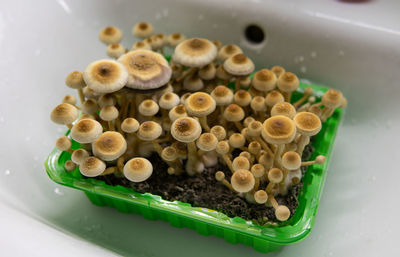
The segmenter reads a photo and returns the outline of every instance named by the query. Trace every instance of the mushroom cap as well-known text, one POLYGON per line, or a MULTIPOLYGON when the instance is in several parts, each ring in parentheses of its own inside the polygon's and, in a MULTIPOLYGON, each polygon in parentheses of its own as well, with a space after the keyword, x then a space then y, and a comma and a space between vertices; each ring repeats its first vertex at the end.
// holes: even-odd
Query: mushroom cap
POLYGON ((141 49, 144 50, 152 50, 152 48, 150 44, 149 44, 145 41, 138 41, 133 44, 131 49, 132 51, 141 49))
POLYGON ((173 33, 169 35, 167 39, 169 45, 174 48, 175 47, 180 43, 184 41, 185 40, 185 36, 181 33, 173 33))
POLYGON ((236 92, 234 96, 234 102, 240 106, 245 107, 243 106, 248 106, 251 102, 252 101, 252 97, 250 93, 248 91, 244 90, 240 90, 236 92))
POLYGON ((66 103, 64 103, 57 105, 52 111, 50 117, 53 122, 59 124, 65 125, 70 124, 78 118, 79 113, 76 107, 70 104, 66 103))
POLYGON ((278 103, 283 102, 285 101, 283 96, 279 91, 275 90, 273 90, 266 95, 265 99, 265 103, 267 107, 271 107, 278 103))
POLYGON ((61 151, 67 151, 72 146, 72 142, 71 141, 68 137, 64 136, 61 137, 56 140, 56 148, 60 150, 61 151))
POLYGON ((255 96, 252 100, 250 104, 251 108, 255 111, 265 111, 265 98, 261 96, 255 96))
POLYGON ((293 119, 296 114, 296 110, 294 106, 291 104, 287 102, 279 102, 281 103, 277 103, 272 107, 271 112, 271 116, 282 115, 287 117, 291 119, 293 119))
POLYGON ((75 89, 80 89, 85 87, 86 85, 84 80, 83 79, 83 73, 79 71, 74 71, 70 73, 69 73, 65 80, 65 84, 69 87, 75 89))
POLYGON ((234 190, 240 193, 244 193, 248 192, 253 189, 253 188, 255 184, 255 180, 253 175, 250 171, 242 169, 240 169, 234 172, 231 178, 231 183, 234 190))
POLYGON ((234 148, 239 148, 243 146, 246 142, 246 140, 244 136, 240 133, 233 133, 229 138, 229 144, 234 148))
POLYGON ((162 128, 160 124, 156 122, 152 121, 144 121, 139 127, 137 134, 139 138, 140 139, 146 141, 151 141, 157 139, 162 133, 162 128))
POLYGON ((172 161, 176 160, 178 156, 176 148, 175 148, 171 146, 168 146, 164 148, 161 153, 161 157, 166 161, 172 161))
POLYGON ((219 141, 224 140, 226 137, 226 132, 225 128, 219 125, 217 125, 213 126, 210 130, 210 133, 214 134, 218 140, 219 141))
POLYGON ((238 46, 234 44, 229 44, 220 48, 217 55, 217 59, 222 62, 223 62, 230 57, 237 54, 242 53, 243 53, 242 49, 238 46))
POLYGON ((256 155, 261 151, 261 147, 260 143, 256 141, 253 141, 249 143, 248 147, 248 151, 252 154, 256 155))
POLYGON ((114 94, 108 93, 110 94, 103 94, 98 100, 98 104, 100 108, 102 108, 106 106, 111 106, 116 104, 117 102, 116 96, 114 94))
POLYGON ((215 177, 217 181, 222 181, 225 177, 225 176, 224 172, 220 171, 218 171, 215 173, 215 177))
POLYGON ((229 152, 230 148, 229 144, 227 140, 223 140, 225 141, 219 141, 216 147, 216 152, 219 154, 227 154, 229 152))
POLYGON ((105 44, 107 45, 111 44, 118 43, 122 40, 122 32, 117 28, 113 26, 109 26, 102 29, 99 34, 99 40, 105 44))
POLYGON ((222 42, 219 40, 212 40, 212 43, 216 46, 218 50, 222 48, 222 42))
POLYGON ((128 73, 128 80, 126 86, 130 88, 144 90, 159 88, 164 85, 168 83, 170 79, 172 74, 172 70, 169 66, 168 62, 162 55, 152 51, 141 49, 137 50, 131 51, 121 56, 118 60, 126 69, 128 73))
POLYGON ((135 133, 139 128, 139 123, 136 119, 128 117, 122 122, 121 127, 122 131, 124 131, 126 133, 135 133))
POLYGON ((177 140, 181 142, 188 143, 195 141, 200 135, 202 131, 201 127, 199 122, 193 118, 189 117, 181 117, 183 118, 179 118, 174 121, 171 127, 171 135, 177 140))
POLYGON ((251 171, 254 177, 257 178, 262 178, 260 177, 264 176, 265 172, 265 167, 261 164, 257 163, 259 164, 255 164, 251 167, 251 171))
POLYGON ((271 71, 275 74, 277 78, 281 77, 279 76, 286 72, 284 68, 282 66, 276 65, 277 66, 273 66, 271 69, 271 71))
POLYGON ((199 69, 198 74, 199 77, 203 80, 211 80, 215 78, 216 72, 216 68, 214 64, 215 63, 210 63, 205 66, 199 69))
POLYGON ((127 144, 125 139, 120 133, 113 131, 107 131, 98 137, 92 144, 92 150, 94 155, 105 161, 112 161, 117 159, 123 154, 124 154, 127 148, 127 144))
POLYGON ((343 95, 342 95, 341 91, 333 89, 329 89, 322 97, 321 101, 323 105, 329 108, 335 108, 339 107, 342 103, 343 99, 343 95))
POLYGON ((249 123, 248 127, 248 131, 247 132, 250 137, 256 137, 261 135, 261 132, 263 128, 263 126, 261 122, 256 120, 249 123))
POLYGON ((267 195, 266 191, 262 190, 258 190, 258 191, 254 193, 254 199, 257 203, 262 204, 266 203, 268 199, 268 193, 267 195))
POLYGON ((307 111, 316 115, 319 117, 322 115, 322 110, 319 105, 315 104, 313 105, 311 105, 308 109, 307 111))
POLYGON ((268 169, 272 167, 273 165, 274 160, 274 156, 269 153, 265 152, 258 157, 258 162, 264 165, 265 168, 268 169))
POLYGON ((254 70, 255 67, 253 62, 247 57, 241 53, 240 53, 230 57, 224 61, 223 66, 224 70, 230 74, 234 76, 247 76, 251 74, 254 70))
POLYGON ((185 92, 182 96, 181 94, 180 100, 181 104, 183 104, 184 105, 187 99, 191 94, 192 93, 188 92, 186 94, 185 92))
POLYGON ((180 97, 176 94, 171 92, 167 92, 162 95, 159 100, 159 106, 164 109, 169 110, 176 106, 180 103, 180 97))
POLYGON ((114 58, 118 58, 122 55, 124 54, 126 49, 122 45, 118 43, 116 43, 108 45, 106 52, 109 57, 114 58))
POLYGON ((182 158, 183 159, 187 157, 187 153, 188 153, 187 149, 187 145, 185 143, 177 141, 176 141, 170 145, 175 148, 177 152, 178 156, 178 158, 182 158))
POLYGON ((245 157, 241 156, 237 156, 232 162, 232 167, 234 171, 241 170, 239 169, 249 170, 250 168, 250 164, 249 160, 245 157))
POLYGON ((97 139, 102 133, 103 132, 103 128, 101 124, 97 121, 92 119, 81 119, 75 124, 74 125, 71 130, 71 138, 79 143, 85 144, 87 143, 91 143, 97 139))
POLYGON ((317 164, 321 164, 325 163, 326 159, 326 157, 322 155, 318 155, 315 160, 317 164))
POLYGON ((113 60, 102 59, 91 63, 86 67, 83 73, 83 78, 88 87, 94 91, 98 93, 109 93, 117 91, 124 87, 127 82, 128 78, 128 74, 126 69, 119 63, 113 60))
POLYGON ((183 81, 183 88, 189 91, 194 92, 198 91, 204 88, 204 83, 202 79, 201 79, 197 76, 186 76, 183 81))
POLYGON ((80 165, 83 161, 85 158, 89 157, 89 154, 85 149, 81 148, 80 149, 74 150, 71 156, 71 159, 75 164, 80 165))
POLYGON ((106 121, 110 121, 114 120, 119 117, 119 112, 117 108, 115 106, 111 105, 110 106, 106 106, 101 109, 99 115, 102 120, 106 121))
POLYGON ((202 133, 198 139, 197 138, 196 144, 199 149, 205 151, 211 151, 215 149, 218 143, 218 139, 217 138, 214 134, 210 133, 202 133))
POLYGON ((172 58, 174 62, 175 62, 188 67, 195 67, 200 68, 212 62, 215 58, 217 54, 217 49, 215 45, 210 41, 206 39, 200 38, 191 38, 179 43, 176 47, 172 58))
POLYGON ((99 98, 99 94, 100 93, 96 92, 87 86, 86 85, 83 89, 83 93, 85 97, 85 98, 89 99, 93 99, 95 100, 99 98))
POLYGON ((75 97, 71 95, 68 95, 64 96, 64 97, 62 101, 62 103, 67 103, 73 105, 77 104, 75 103, 77 102, 75 97))
POLYGON ((172 108, 169 112, 169 117, 171 121, 174 121, 179 118, 183 117, 187 117, 187 114, 185 106, 182 104, 180 104, 172 108))
POLYGON ((249 116, 247 117, 243 120, 243 123, 244 127, 248 127, 251 122, 255 121, 255 119, 253 117, 249 116))
POLYGON ((198 117, 204 117, 210 114, 214 111, 216 107, 216 103, 213 97, 210 95, 204 92, 197 92, 190 95, 185 102, 185 107, 188 113, 189 114, 198 117))
POLYGON ((269 118, 264 121, 263 125, 262 136, 268 143, 275 144, 286 144, 291 142, 294 138, 296 134, 296 127, 294 122, 290 118, 281 115, 277 115, 269 118))
POLYGON ((280 205, 276 208, 275 213, 276 218, 280 221, 286 221, 290 216, 290 211, 288 207, 283 205, 280 205))
POLYGON ((141 114, 145 116, 153 116, 159 111, 159 107, 157 103, 153 100, 149 99, 145 99, 147 100, 142 101, 139 105, 138 109, 141 114))
POLYGON ((251 82, 252 86, 259 91, 264 92, 266 92, 274 89, 276 85, 277 79, 276 75, 271 71, 267 69, 263 69, 256 72, 251 82))
POLYGON ((219 105, 224 106, 232 103, 234 95, 233 94, 232 90, 231 90, 227 87, 223 85, 219 85, 212 90, 211 95, 214 99, 217 105, 219 105))
POLYGON ((70 172, 76 169, 76 165, 73 161, 69 160, 67 160, 64 165, 64 168, 67 169, 65 170, 70 172))
POLYGON ((245 115, 244 111, 239 105, 235 104, 230 104, 229 106, 225 108, 224 113, 223 115, 226 120, 230 122, 234 122, 239 121, 243 119, 245 115))
POLYGON ((89 156, 91 157, 86 157, 81 163, 79 167, 81 174, 87 177, 95 177, 103 173, 106 168, 106 164, 101 160, 93 156, 89 156))
POLYGON ((124 166, 123 171, 124 176, 129 180, 133 182, 142 182, 146 180, 152 175, 153 169, 151 162, 144 158, 138 157, 130 159, 124 166))
POLYGON ((222 80, 224 80, 229 81, 232 77, 232 75, 230 74, 224 69, 222 64, 218 66, 216 72, 216 77, 222 80))
POLYGON ((300 155, 296 152, 292 151, 287 151, 289 152, 284 153, 282 157, 282 164, 285 169, 292 170, 296 170, 300 168, 301 164, 301 159, 300 155))
POLYGON ((273 183, 277 184, 281 182, 283 179, 283 174, 282 170, 281 170, 277 168, 273 168, 269 170, 268 175, 268 180, 273 183))
POLYGON ((149 23, 145 22, 141 22, 136 24, 135 25, 132 29, 132 34, 137 37, 142 38, 147 38, 151 36, 152 36, 154 30, 152 25, 149 23))
POLYGON ((166 38, 164 34, 158 34, 151 36, 151 41, 149 41, 150 44, 153 50, 156 51, 162 48, 164 44, 166 40, 166 38), (165 38, 165 41, 164 40, 165 38))
POLYGON ((289 93, 294 91, 298 88, 299 84, 299 82, 298 77, 294 74, 290 72, 286 72, 279 76, 277 83, 277 87, 283 92, 289 93))
POLYGON ((96 100, 92 99, 86 99, 82 104, 81 108, 83 113, 88 114, 92 114, 90 115, 97 113, 99 107, 96 100))
POLYGON ((297 129, 298 132, 303 135, 309 136, 313 136, 317 134, 321 129, 322 126, 321 121, 319 117, 313 113, 309 112, 299 112, 293 119, 296 125, 297 129))

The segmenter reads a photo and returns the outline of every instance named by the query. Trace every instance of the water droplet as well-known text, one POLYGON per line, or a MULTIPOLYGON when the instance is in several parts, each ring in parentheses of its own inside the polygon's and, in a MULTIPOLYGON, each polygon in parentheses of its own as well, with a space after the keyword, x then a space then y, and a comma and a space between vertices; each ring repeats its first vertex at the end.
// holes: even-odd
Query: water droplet
POLYGON ((314 51, 310 53, 311 58, 316 58, 317 57, 317 53, 318 52, 314 51))
POLYGON ((7 170, 4 171, 4 174, 7 176, 11 174, 11 171, 7 169, 7 170))
POLYGON ((343 50, 340 50, 339 52, 339 56, 344 56, 345 54, 343 50))
POLYGON ((167 17, 169 14, 169 10, 170 9, 166 8, 162 11, 164 17, 167 17))
POLYGON ((64 191, 63 193, 59 188, 55 188, 54 191, 54 193, 60 196, 63 196, 64 195, 64 191))
POLYGON ((307 71, 307 70, 306 66, 302 66, 301 68, 300 66, 300 70, 302 73, 306 73, 307 71))

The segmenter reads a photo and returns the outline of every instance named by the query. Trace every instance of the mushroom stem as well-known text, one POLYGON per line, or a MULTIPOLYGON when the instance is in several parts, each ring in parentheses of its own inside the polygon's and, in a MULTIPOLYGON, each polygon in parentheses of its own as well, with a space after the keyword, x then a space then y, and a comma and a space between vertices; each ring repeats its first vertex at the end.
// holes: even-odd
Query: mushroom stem
POLYGON ((281 92, 284 97, 285 101, 289 103, 290 103, 291 99, 292 92, 281 92))
POLYGON ((279 205, 276 200, 273 194, 268 194, 268 199, 275 210, 276 209, 277 209, 279 205))
POLYGON ((308 141, 309 143, 309 137, 305 135, 301 135, 297 144, 297 148, 296 152, 301 156, 304 149, 307 143, 308 141))
POLYGON ((237 129, 240 131, 243 129, 243 125, 238 121, 235 121, 234 123, 237 129))
POLYGON ((102 173, 98 176, 103 176, 115 173, 116 172, 120 169, 115 166, 111 166, 113 167, 109 167, 104 170, 103 173, 102 173))
POLYGON ((233 192, 237 193, 233 188, 229 181, 228 182, 225 178, 225 174, 221 171, 217 171, 219 172, 216 172, 215 176, 216 180, 224 184, 227 188, 233 192))
POLYGON ((335 109, 333 108, 329 108, 325 106, 323 110, 322 109, 321 120, 323 122, 325 122, 327 119, 328 118, 334 113, 335 109))
POLYGON ((69 130, 71 130, 73 126, 72 124, 68 124, 65 126, 67 126, 69 130))
POLYGON ((275 185, 278 185, 276 184, 277 183, 269 182, 265 190, 268 194, 272 194, 273 188, 274 190, 275 185))
POLYGON ((232 162, 229 156, 227 155, 229 154, 223 154, 221 155, 224 161, 230 170, 231 170, 232 174, 235 172, 232 165, 232 162))
POLYGON ((85 97, 83 91, 83 89, 81 88, 78 89, 78 93, 81 103, 81 104, 85 101, 85 97))
POLYGON ((115 131, 115 127, 114 120, 110 120, 112 121, 108 121, 108 127, 110 131, 115 131))
POLYGON ((240 83, 241 79, 240 78, 236 78, 235 83, 235 92, 239 91, 240 89, 240 83))
POLYGON ((251 137, 253 138, 258 142, 259 142, 263 149, 269 153, 271 155, 273 155, 274 154, 270 148, 268 146, 266 142, 264 142, 260 136, 256 137, 251 137))
POLYGON ((315 164, 322 164, 326 161, 326 157, 322 155, 318 155, 320 156, 317 156, 315 160, 311 161, 302 162, 301 165, 302 166, 309 166, 315 164))
POLYGON ((205 131, 208 132, 210 131, 210 127, 208 125, 207 121, 207 117, 205 116, 201 117, 198 117, 199 121, 200 124, 205 131))
POLYGON ((122 172, 124 167, 125 158, 126 157, 122 156, 118 158, 117 162, 117 166, 118 170, 122 172))
POLYGON ((307 100, 309 96, 308 94, 304 94, 299 100, 292 104, 295 108, 296 108, 302 104, 307 100))
POLYGON ((197 70, 199 68, 192 67, 190 68, 189 68, 183 71, 181 75, 176 79, 177 82, 181 82, 185 77, 193 75, 197 70))
POLYGON ((155 140, 152 140, 152 144, 155 151, 161 156, 161 153, 163 149, 161 145, 155 140))
POLYGON ((274 162, 277 167, 281 169, 282 167, 282 163, 281 156, 283 152, 285 145, 286 144, 279 144, 279 146, 278 144, 275 152, 274 155, 274 162))

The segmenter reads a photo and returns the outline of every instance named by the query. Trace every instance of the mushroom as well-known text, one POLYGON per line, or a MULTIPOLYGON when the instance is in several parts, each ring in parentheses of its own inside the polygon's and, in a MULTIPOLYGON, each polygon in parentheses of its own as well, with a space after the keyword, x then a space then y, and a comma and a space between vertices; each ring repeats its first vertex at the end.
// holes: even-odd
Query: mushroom
POLYGON ((178 158, 184 160, 182 159, 187 159, 188 155, 187 144, 183 143, 184 142, 175 141, 175 142, 170 145, 175 148, 177 152, 178 158))
POLYGON ((245 145, 246 141, 245 137, 240 133, 233 133, 229 138, 228 143, 229 141, 229 145, 233 148, 241 148, 245 145))
POLYGON ((216 68, 214 64, 215 63, 210 63, 206 65, 199 69, 198 74, 199 77, 203 80, 209 81, 215 78, 216 74, 216 68))
POLYGON ((322 110, 321 121, 325 122, 327 118, 331 116, 336 108, 341 106, 343 102, 343 97, 342 93, 338 90, 333 89, 329 89, 322 97, 321 102, 324 107, 323 112, 322 110))
POLYGON ((262 147, 262 148, 270 154, 273 155, 273 153, 269 146, 265 143, 260 136, 262 132, 263 128, 263 126, 261 122, 259 121, 251 121, 248 126, 247 135, 252 139, 257 141, 262 147))
POLYGON ((126 69, 119 63, 113 60, 109 60, 103 59, 90 63, 85 69, 83 73, 83 78, 87 86, 95 92, 98 93, 110 93, 115 92, 119 90, 124 87, 127 82, 128 78, 128 74, 126 69))
POLYGON ((291 97, 292 92, 296 90, 299 86, 299 82, 298 77, 294 74, 290 72, 286 72, 284 73, 278 77, 277 86, 282 93, 285 99, 285 101, 290 103, 291 97))
POLYGON ((263 204, 267 202, 268 198, 268 193, 267 195, 266 191, 262 190, 259 190, 254 193, 254 198, 255 202, 259 204, 263 204))
POLYGON ((182 165, 182 164, 179 159, 178 161, 178 156, 176 148, 172 147, 173 146, 168 146, 163 149, 161 153, 161 158, 165 161, 166 161, 168 165, 172 168, 173 168, 173 174, 179 175, 180 174, 183 172, 182 165))
POLYGON ((231 184, 225 179, 225 175, 223 171, 217 171, 215 174, 215 176, 216 180, 223 183, 227 188, 233 192, 236 192, 233 188, 231 184))
POLYGON ((83 81, 83 76, 82 72, 78 71, 74 71, 70 73, 69 73, 65 80, 65 83, 68 87, 79 90, 78 91, 78 93, 81 103, 83 103, 85 99, 83 91, 83 89, 86 85, 84 79, 83 81))
POLYGON ((186 166, 186 170, 189 175, 194 175, 194 174, 202 172, 201 164, 197 164, 199 163, 198 159, 196 146, 195 141, 200 136, 201 132, 201 126, 198 121, 193 118, 189 117, 183 117, 175 120, 171 127, 171 134, 176 140, 187 144, 188 152, 188 161, 186 166))
POLYGON ((210 130, 210 133, 214 134, 218 140, 219 141, 221 141, 225 139, 226 137, 226 131, 223 127, 219 125, 217 125, 213 126, 210 130))
POLYGON ((258 157, 258 163, 262 164, 266 170, 268 170, 272 168, 274 162, 274 158, 273 154, 271 154, 267 152, 260 152, 260 155, 258 157))
MULTIPOLYGON (((282 157, 282 163, 284 176, 283 177, 283 181, 281 184, 281 188, 280 188, 282 193, 285 194, 287 193, 287 189, 285 186, 286 184, 291 186, 292 182, 291 180, 289 184, 286 182, 288 175, 292 173, 296 173, 296 171, 300 169, 301 165, 301 159, 300 155, 296 152, 292 151, 287 151, 289 152, 284 153, 282 157)), ((289 178, 293 178, 293 175, 290 175, 289 178)))
POLYGON ((220 85, 216 87, 211 91, 211 96, 213 97, 215 101, 217 106, 219 106, 220 113, 222 114, 224 111, 224 106, 226 106, 232 103, 233 99, 233 92, 227 87, 223 85, 220 85))
POLYGON ((296 114, 296 110, 294 106, 291 104, 287 102, 281 102, 274 105, 271 110, 271 116, 282 115, 287 117, 291 119, 293 119, 296 114))
POLYGON ((220 50, 222 47, 222 42, 219 40, 212 40, 212 42, 217 48, 217 50, 220 50))
POLYGON ((77 165, 81 165, 81 164, 85 158, 89 157, 89 153, 84 149, 80 148, 81 149, 74 150, 71 156, 71 160, 77 165))
POLYGON ((250 164, 249 160, 245 157, 241 156, 237 156, 232 162, 232 167, 235 172, 240 169, 249 170, 250 168, 250 164))
POLYGON ((272 205, 275 210, 275 214, 276 218, 280 221, 286 221, 290 216, 290 211, 287 206, 283 205, 279 205, 275 199, 276 198, 272 195, 269 196, 269 201, 270 201, 272 205))
POLYGON ((152 36, 154 30, 152 25, 149 23, 145 22, 141 22, 136 24, 135 25, 132 29, 132 34, 136 37, 143 39, 147 38, 151 36, 152 36))
POLYGON ((267 175, 269 182, 265 190, 268 194, 272 194, 272 192, 274 189, 274 187, 283 181, 283 177, 284 175, 281 169, 275 168, 273 168, 269 170, 267 175))
POLYGON ((66 151, 70 153, 74 152, 73 151, 71 148, 72 144, 71 140, 67 137, 66 136, 62 136, 56 140, 56 148, 61 151, 66 151))
POLYGON ((100 108, 102 108, 106 106, 112 106, 117 104, 117 99, 115 95, 111 93, 107 93, 109 94, 104 94, 99 97, 98 102, 97 102, 100 108))
POLYGON ((255 121, 255 119, 253 117, 249 116, 247 117, 243 120, 243 124, 245 128, 246 127, 247 128, 251 122, 255 121))
POLYGON ((218 66, 216 72, 216 77, 219 79, 223 81, 222 85, 223 84, 228 84, 232 78, 232 75, 228 73, 227 72, 223 67, 222 63, 221 65, 218 66))
POLYGON ((242 49, 238 46, 233 44, 229 44, 220 48, 217 55, 217 59, 222 63, 227 59, 232 56, 237 54, 242 53, 242 49))
POLYGON ((187 114, 185 106, 182 104, 180 104, 174 107, 170 110, 168 115, 170 119, 172 122, 179 118, 183 117, 187 117, 187 114))
POLYGON ((105 161, 112 161, 117 159, 124 154, 127 148, 127 144, 125 139, 120 133, 113 131, 107 131, 98 137, 92 144, 93 154, 101 159, 105 161))
POLYGON ((265 103, 268 110, 270 111, 275 104, 282 102, 286 101, 285 100, 283 96, 279 91, 275 90, 273 90, 266 95, 265 99, 265 103))
POLYGON ((254 74, 254 76, 251 82, 252 88, 256 89, 257 91, 262 93, 264 97, 269 91, 270 91, 274 89, 276 85, 277 79, 276 75, 271 71, 267 69, 263 69, 258 71, 254 74))
POLYGON ((150 50, 152 49, 151 45, 144 41, 137 41, 139 42, 135 42, 132 46, 131 51, 138 50, 150 50))
POLYGON ((80 173, 85 176, 88 177, 94 177, 98 176, 104 172, 106 168, 106 164, 103 161, 96 157, 92 156, 88 157, 86 157, 81 163, 79 167, 80 173))
POLYGON ((214 134, 210 133, 202 133, 198 139, 197 138, 196 144, 199 149, 198 153, 198 157, 202 160, 206 167, 210 167, 210 165, 206 165, 206 163, 211 164, 216 163, 217 161, 217 157, 214 152, 214 155, 208 154, 207 153, 214 151, 217 145, 218 141, 217 137, 214 134))
POLYGON ((141 124, 140 124, 139 128, 137 132, 137 135, 140 140, 147 141, 151 142, 153 146, 155 151, 161 156, 162 148, 160 144, 156 141, 157 137, 158 139, 162 133, 162 129, 160 125, 156 122, 152 121, 146 121, 141 124))
POLYGON ((239 131, 241 131, 243 128, 242 124, 239 122, 244 118, 245 114, 244 111, 239 105, 235 104, 229 104, 225 109, 223 114, 223 118, 224 118, 229 122, 233 122, 239 131))
POLYGON ((188 91, 193 92, 199 91, 203 89, 204 88, 204 84, 202 80, 197 76, 191 75, 187 75, 184 79, 183 84, 183 88, 188 91))
POLYGON ((255 185, 253 190, 256 191, 258 190, 260 184, 260 180, 265 174, 265 167, 261 164, 254 164, 253 166, 252 164, 251 170, 250 170, 253 175, 255 179, 255 185))
POLYGON ((153 41, 153 45, 152 46, 153 50, 158 51, 159 49, 160 53, 160 54, 164 55, 164 46, 168 43, 166 34, 161 33, 155 34, 157 35, 152 36, 153 41))
POLYGON ((318 155, 314 161, 310 161, 304 162, 301 163, 301 166, 309 166, 315 164, 321 164, 325 163, 326 159, 326 157, 322 155, 318 155))
POLYGON ((248 145, 248 151, 255 156, 258 156, 261 150, 261 144, 257 141, 251 141, 248 145))
POLYGON ((108 56, 112 58, 117 59, 126 52, 126 49, 121 44, 117 43, 113 43, 113 44, 108 45, 106 52, 108 56))
POLYGON ((76 105, 76 98, 74 96, 70 95, 67 95, 63 97, 62 102, 63 103, 67 103, 72 105, 79 109, 76 105))
POLYGON ((68 172, 74 171, 76 169, 76 165, 73 161, 69 160, 67 160, 64 165, 65 170, 68 172))
POLYGON ((284 72, 285 74, 285 70, 282 66, 276 65, 277 66, 273 66, 271 69, 271 70, 276 76, 278 79, 284 72))
POLYGON ((123 169, 123 173, 125 177, 129 180, 133 182, 142 182, 146 180, 151 176, 153 171, 153 167, 151 163, 147 159, 139 157, 138 157, 130 159, 124 166, 123 169))
POLYGON ((169 35, 167 40, 169 45, 171 48, 175 48, 177 45, 185 40, 185 36, 181 33, 173 33, 169 35))
POLYGON ((253 175, 250 171, 242 169, 238 170, 234 173, 233 174, 231 178, 231 184, 234 190, 240 193, 246 193, 250 191, 254 188, 255 183, 255 179, 253 175))
POLYGON ((140 103, 138 109, 140 114, 144 116, 148 119, 152 118, 154 115, 158 113, 159 109, 159 105, 154 101, 150 99, 146 99, 140 103))
POLYGON ((230 57, 224 61, 223 66, 224 70, 228 73, 236 78, 235 87, 235 91, 241 90, 240 89, 240 79, 246 77, 251 74, 254 70, 254 63, 247 57, 241 53, 240 53, 230 57))
POLYGON ((209 94, 202 92, 197 92, 190 95, 185 102, 185 107, 189 115, 192 115, 199 118, 199 121, 202 127, 206 132, 210 131, 210 128, 207 123, 207 115, 211 114, 215 109, 216 107, 216 103, 214 99, 209 94))
POLYGON ((105 44, 108 45, 116 43, 119 43, 122 39, 122 32, 117 28, 113 26, 109 26, 102 29, 99 34, 99 40, 105 44))
POLYGON ((302 97, 294 103, 293 104, 293 105, 296 109, 298 107, 306 101, 313 93, 313 89, 310 87, 308 87, 304 89, 304 93, 302 97))
MULTIPOLYGON (((170 110, 179 105, 180 101, 180 99, 178 95, 174 93, 170 92, 166 92, 168 93, 164 93, 160 98, 158 102, 162 112, 164 118, 167 118, 169 115, 170 110)), ((185 112, 187 111, 184 108, 185 112)))
POLYGON ((297 128, 297 132, 302 135, 301 136, 297 144, 297 152, 301 155, 303 151, 307 141, 309 141, 309 137, 316 135, 320 131, 322 126, 321 121, 318 116, 312 113, 308 112, 302 112, 297 114, 296 115, 293 120, 297 128))
POLYGON ((252 100, 250 104, 250 106, 258 120, 264 120, 265 118, 266 113, 265 98, 261 96, 255 96, 252 100))
POLYGON ((238 90, 234 95, 234 103, 240 106, 245 110, 247 110, 247 106, 249 106, 252 100, 252 96, 251 95, 248 91, 244 90, 238 90))
POLYGON ((232 166, 232 162, 228 154, 229 154, 230 148, 229 144, 227 140, 223 140, 225 141, 219 141, 216 147, 216 152, 221 155, 222 158, 228 167, 231 171, 233 173, 235 172, 232 166))
POLYGON ((101 135, 103 131, 103 127, 102 126, 98 121, 91 119, 81 119, 83 120, 79 120, 76 124, 75 123, 71 130, 71 138, 77 142, 83 144, 88 144, 93 142, 101 135))
POLYGON ((274 160, 276 164, 280 169, 281 166, 281 155, 284 149, 286 144, 290 143, 294 138, 296 134, 296 127, 294 122, 290 118, 281 115, 277 115, 269 118, 263 122, 263 128, 261 134, 262 136, 268 143, 278 145, 274 153, 274 160))
POLYGON ((317 115, 320 119, 322 114, 322 110, 319 105, 319 104, 314 104, 310 106, 307 110, 307 111, 316 115, 317 115))
POLYGON ((50 117, 53 122, 57 124, 66 125, 70 130, 72 127, 72 122, 74 122, 78 117, 79 113, 77 109, 77 108, 70 104, 64 103, 61 104, 56 106, 52 111, 50 117))
POLYGON ((118 109, 114 106, 105 106, 100 110, 100 114, 99 115, 101 119, 108 122, 108 127, 110 131, 116 130, 115 129, 115 121, 119 122, 118 121, 119 112, 118 109))

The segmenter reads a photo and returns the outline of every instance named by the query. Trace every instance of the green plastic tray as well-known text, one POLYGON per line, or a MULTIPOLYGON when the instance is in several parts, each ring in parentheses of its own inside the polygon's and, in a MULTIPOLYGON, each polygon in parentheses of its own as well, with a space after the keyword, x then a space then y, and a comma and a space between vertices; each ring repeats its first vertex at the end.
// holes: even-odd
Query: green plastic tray
MULTIPOLYGON (((57 183, 84 191, 92 203, 98 206, 108 206, 116 208, 119 212, 141 214, 145 218, 151 220, 165 220, 175 227, 185 227, 196 230, 201 235, 213 235, 224 238, 228 243, 248 245, 261 252, 272 252, 286 245, 297 242, 305 238, 310 232, 315 222, 315 218, 326 176, 329 162, 338 128, 344 111, 338 108, 333 115, 324 123, 320 132, 315 138, 313 145, 315 149, 312 158, 321 154, 327 157, 325 164, 310 166, 303 178, 304 186, 298 197, 299 205, 294 215, 288 221, 274 225, 266 225, 262 226, 238 217, 231 218, 222 213, 205 208, 193 207, 189 204, 177 201, 172 202, 164 200, 159 196, 148 193, 141 194, 133 191, 133 189, 120 186, 111 186, 102 181, 92 178, 86 179, 82 177, 78 169, 68 173, 64 168, 64 163, 71 158, 71 154, 54 149, 48 157, 45 163, 47 173, 50 178, 57 183)), ((328 88, 301 83, 299 91, 293 95, 294 100, 299 97, 302 90, 307 86, 311 86, 318 99, 328 88)), ((80 147, 78 143, 74 142, 72 148, 76 149, 80 147)))

